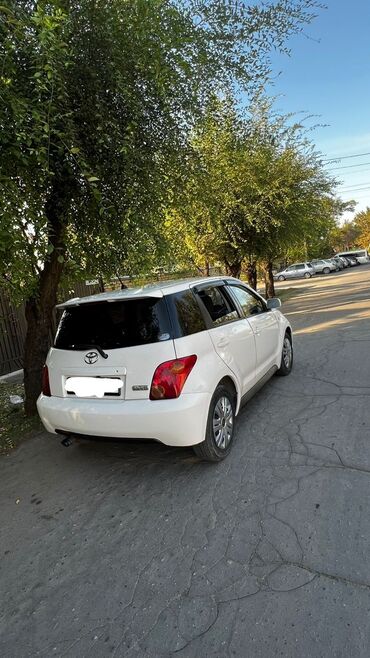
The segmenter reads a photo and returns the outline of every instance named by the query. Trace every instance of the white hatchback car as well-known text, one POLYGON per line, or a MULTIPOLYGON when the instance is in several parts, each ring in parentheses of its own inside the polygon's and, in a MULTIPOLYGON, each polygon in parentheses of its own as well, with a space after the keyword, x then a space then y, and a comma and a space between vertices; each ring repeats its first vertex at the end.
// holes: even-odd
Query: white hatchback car
POLYGON ((210 461, 219 461, 229 453, 235 433, 235 418, 242 404, 248 399, 275 373, 286 375, 291 371, 293 360, 292 335, 290 324, 278 309, 280 301, 276 299, 266 301, 238 279, 217 277, 160 283, 142 288, 111 292, 70 300, 60 306, 63 310, 54 345, 49 352, 44 370, 42 393, 38 400, 38 412, 47 431, 67 436, 93 436, 127 438, 150 438, 172 446, 192 446, 199 457, 210 461))

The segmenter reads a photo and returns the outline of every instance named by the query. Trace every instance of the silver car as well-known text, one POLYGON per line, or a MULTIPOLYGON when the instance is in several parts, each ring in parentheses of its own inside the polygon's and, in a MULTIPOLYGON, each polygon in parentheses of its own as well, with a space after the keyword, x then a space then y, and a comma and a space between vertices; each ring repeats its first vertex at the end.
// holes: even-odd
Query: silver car
POLYGON ((328 274, 331 272, 336 271, 336 265, 330 260, 322 259, 318 259, 311 262, 314 269, 315 273, 320 274, 328 274))
POLYGON ((314 269, 310 262, 300 263, 294 264, 279 272, 273 277, 279 281, 283 281, 287 279, 300 278, 311 278, 315 273, 314 269))

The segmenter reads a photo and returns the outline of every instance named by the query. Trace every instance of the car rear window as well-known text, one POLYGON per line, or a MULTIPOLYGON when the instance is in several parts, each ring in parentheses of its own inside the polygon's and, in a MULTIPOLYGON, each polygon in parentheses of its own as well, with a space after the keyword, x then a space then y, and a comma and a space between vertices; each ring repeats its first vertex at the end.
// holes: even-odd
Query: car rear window
POLYGON ((151 298, 131 299, 118 302, 100 302, 92 304, 87 303, 65 309, 62 316, 55 339, 55 347, 61 349, 84 349, 96 345, 104 349, 112 349, 136 346, 167 340, 171 338, 170 324, 166 305, 163 299, 151 298))

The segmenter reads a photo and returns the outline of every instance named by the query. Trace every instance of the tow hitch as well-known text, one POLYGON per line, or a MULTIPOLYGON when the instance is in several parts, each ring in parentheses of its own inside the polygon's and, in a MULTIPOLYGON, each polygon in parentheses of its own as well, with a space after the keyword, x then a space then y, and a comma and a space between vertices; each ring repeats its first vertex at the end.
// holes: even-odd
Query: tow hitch
POLYGON ((61 443, 64 447, 68 447, 72 445, 73 441, 73 440, 70 436, 66 436, 61 442, 61 443))

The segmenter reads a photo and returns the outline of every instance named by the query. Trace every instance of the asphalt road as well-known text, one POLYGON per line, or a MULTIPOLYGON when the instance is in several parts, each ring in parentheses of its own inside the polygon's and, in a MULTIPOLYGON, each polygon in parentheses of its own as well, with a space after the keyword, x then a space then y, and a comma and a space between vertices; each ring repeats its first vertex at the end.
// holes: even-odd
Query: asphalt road
POLYGON ((370 266, 298 284, 301 294, 283 306, 295 329, 295 366, 290 378, 275 378, 247 405, 240 418, 236 444, 228 460, 215 466, 198 462, 191 450, 176 450, 149 443, 141 444, 89 442, 62 449, 59 440, 44 434, 23 444, 15 453, 0 460, 0 654, 2 658, 66 656, 71 657, 210 657, 369 657, 370 651, 370 266))

